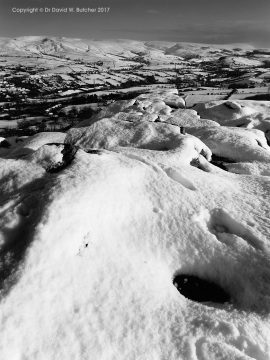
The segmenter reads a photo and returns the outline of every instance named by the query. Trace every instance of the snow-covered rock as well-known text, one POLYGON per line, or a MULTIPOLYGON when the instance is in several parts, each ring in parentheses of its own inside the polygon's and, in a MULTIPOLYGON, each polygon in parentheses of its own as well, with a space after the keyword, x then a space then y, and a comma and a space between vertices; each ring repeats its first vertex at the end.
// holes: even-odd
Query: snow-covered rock
POLYGON ((259 176, 259 175, 264 176, 270 176, 270 172, 269 163, 267 162, 261 162, 254 161, 250 162, 244 162, 230 163, 226 163, 226 168, 231 172, 238 174, 256 175, 259 176))
POLYGON ((124 120, 133 122, 144 121, 152 121, 159 120, 163 121, 163 118, 167 118, 175 108, 185 108, 185 100, 179 96, 176 89, 171 90, 157 90, 152 93, 147 94, 143 94, 134 99, 126 101, 124 100, 115 102, 111 104, 89 120, 85 120, 78 125, 78 127, 88 126, 99 120, 106 118, 111 118, 124 120))
MULTIPOLYGON (((65 142, 71 144, 78 146, 83 149, 86 150, 93 148, 98 148, 111 149, 117 147, 130 147, 164 151, 174 149, 181 145, 185 139, 192 137, 195 144, 200 142, 202 147, 204 146, 199 139, 195 138, 190 135, 186 136, 180 134, 179 127, 170 124, 162 123, 156 123, 144 121, 137 123, 112 119, 103 119, 96 122, 90 127, 78 128, 73 128, 68 133, 65 142)), ((209 149, 209 158, 211 157, 211 153, 209 149)))
POLYGON ((195 110, 191 109, 180 109, 175 111, 163 121, 171 124, 179 126, 183 126, 187 128, 192 127, 199 127, 214 126, 218 126, 220 125, 216 122, 212 120, 205 119, 201 119, 197 112, 195 110))
POLYGON ((67 134, 60 132, 41 132, 37 134, 32 136, 27 137, 23 142, 18 142, 12 146, 10 154, 11 155, 15 157, 22 157, 26 155, 30 154, 37 150, 42 146, 46 144, 55 143, 64 143, 65 138, 67 134))
POLYGON ((44 168, 46 169, 50 168, 53 164, 57 164, 62 162, 63 158, 63 154, 64 144, 54 144, 52 145, 43 145, 36 150, 35 152, 31 153, 27 156, 23 157, 26 159, 32 162, 40 165, 44 168))
POLYGON ((246 129, 220 126, 218 127, 208 127, 192 128, 188 131, 203 141, 211 150, 214 154, 231 160, 240 161, 265 161, 269 162, 270 158, 270 148, 267 144, 267 142, 263 132, 255 129, 246 129))
POLYGON ((265 131, 268 129, 270 130, 270 102, 268 101, 237 100, 229 100, 223 101, 214 101, 207 103, 201 103, 194 106, 194 110, 197 111, 201 118, 213 120, 217 122, 221 125, 230 126, 239 126, 247 128, 256 128, 265 131))
MULTIPOLYGON (((185 125, 191 134, 180 134, 179 127, 165 122, 154 122, 146 118, 147 110, 133 122, 117 116, 117 111, 108 110, 105 118, 97 119, 90 125, 71 129, 67 134, 45 133, 28 138, 24 143, 10 150, 10 157, 0 158, 0 234, 1 264, 0 359, 48 359, 169 360, 248 359, 267 360, 270 356, 270 226, 269 215, 270 211, 269 150, 261 131, 222 126, 201 125, 193 112, 192 126, 185 125), (182 295, 175 279, 184 274, 184 287, 191 285, 188 275, 210 282, 208 298, 216 284, 226 293, 227 302, 198 302, 182 295), (233 158, 239 166, 233 174, 210 163, 212 153, 233 158), (255 172, 245 172, 245 164, 250 164, 255 172)), ((160 116, 156 95, 147 94, 127 103, 113 104, 122 113, 131 114, 134 109, 125 111, 127 107, 139 107, 140 101, 144 101, 160 116)))
POLYGON ((185 100, 181 97, 180 97, 176 94, 172 94, 164 98, 164 100, 165 104, 171 107, 176 108, 185 108, 185 100))

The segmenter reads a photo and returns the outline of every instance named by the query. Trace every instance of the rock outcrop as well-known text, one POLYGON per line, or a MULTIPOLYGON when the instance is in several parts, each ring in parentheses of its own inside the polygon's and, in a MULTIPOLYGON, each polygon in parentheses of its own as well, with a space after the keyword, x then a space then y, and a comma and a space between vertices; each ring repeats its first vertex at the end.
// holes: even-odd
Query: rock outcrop
MULTIPOLYGON (((269 359, 270 353, 270 244, 269 199, 270 187, 269 148, 261 130, 241 129, 227 124, 227 120, 234 121, 234 116, 228 117, 211 111, 204 104, 205 112, 182 109, 182 101, 175 91, 142 95, 133 100, 113 104, 94 118, 84 122, 67 133, 44 133, 26 139, 22 142, 0 150, 0 228, 1 272, 0 359, 109 359, 148 360, 269 359), (220 162, 225 163, 227 171, 217 166, 220 162), (185 126, 186 134, 180 133, 180 126, 185 126)), ((231 111, 243 116, 241 108, 231 106, 231 111)), ((246 105, 252 110, 253 101, 246 105)))

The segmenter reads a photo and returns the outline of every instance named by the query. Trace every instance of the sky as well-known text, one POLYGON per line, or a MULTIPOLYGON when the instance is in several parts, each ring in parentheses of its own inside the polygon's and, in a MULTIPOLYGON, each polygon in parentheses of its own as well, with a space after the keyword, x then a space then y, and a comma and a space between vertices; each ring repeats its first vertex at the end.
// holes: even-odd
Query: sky
POLYGON ((93 39, 111 39, 122 38, 140 40, 179 41, 222 44, 227 43, 248 43, 260 47, 270 47, 270 0, 138 0, 134 1, 126 0, 0 0, 0 37, 15 37, 26 35, 60 36, 93 39), (97 8, 100 7, 110 7, 109 13, 77 13, 75 8, 97 8), (41 12, 30 14, 18 14, 18 9, 36 8, 41 9, 46 7, 52 11, 49 13, 41 12), (65 8, 74 7, 74 13, 54 13, 52 8, 65 8))

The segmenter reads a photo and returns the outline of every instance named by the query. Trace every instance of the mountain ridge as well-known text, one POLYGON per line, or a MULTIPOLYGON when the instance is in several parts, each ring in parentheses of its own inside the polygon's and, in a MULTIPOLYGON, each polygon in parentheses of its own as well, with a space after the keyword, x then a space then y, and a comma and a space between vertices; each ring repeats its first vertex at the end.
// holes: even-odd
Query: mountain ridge
POLYGON ((39 54, 43 52, 52 54, 61 53, 69 53, 82 54, 96 52, 113 52, 114 55, 125 54, 129 56, 133 54, 159 52, 164 55, 180 56, 187 53, 198 53, 202 56, 206 56, 216 51, 222 52, 225 51, 233 51, 237 48, 238 51, 243 52, 254 50, 253 46, 246 44, 204 44, 185 42, 146 41, 128 40, 129 39, 103 40, 85 39, 61 37, 35 36, 24 36, 12 38, 0 38, 0 53, 12 53, 12 52, 24 54, 39 54))

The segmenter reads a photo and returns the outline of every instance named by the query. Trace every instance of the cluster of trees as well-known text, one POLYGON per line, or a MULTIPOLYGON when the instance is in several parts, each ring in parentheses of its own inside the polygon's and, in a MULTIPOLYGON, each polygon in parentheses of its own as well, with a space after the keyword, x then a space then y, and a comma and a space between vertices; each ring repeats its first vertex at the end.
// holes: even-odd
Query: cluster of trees
POLYGON ((156 84, 156 80, 154 75, 147 75, 144 79, 140 80, 134 80, 130 79, 124 83, 121 84, 121 87, 127 88, 137 86, 147 85, 152 84, 156 84))
POLYGON ((264 67, 266 68, 270 68, 270 60, 268 59, 266 59, 262 62, 264 62, 264 67))
POLYGON ((38 130, 36 131, 45 131, 47 127, 46 124, 46 120, 42 120, 41 122, 36 122, 35 120, 31 120, 23 119, 19 121, 17 127, 20 130, 25 130, 31 128, 29 127, 34 127, 38 130))
POLYGON ((187 60, 197 59, 201 58, 201 55, 199 54, 192 53, 188 53, 186 54, 182 54, 181 57, 185 59, 183 60, 189 61, 187 60))
POLYGON ((77 105, 82 104, 93 103, 97 103, 99 101, 99 97, 95 94, 86 94, 83 96, 77 97, 73 97, 72 100, 72 104, 77 105))
POLYGON ((24 130, 31 129, 36 132, 45 131, 49 131, 64 130, 69 128, 73 126, 77 123, 83 120, 92 116, 93 110, 88 107, 80 109, 74 105, 68 113, 61 112, 61 109, 59 112, 53 113, 49 116, 41 120, 30 119, 23 119, 18 122, 17 128, 20 130, 24 130))

